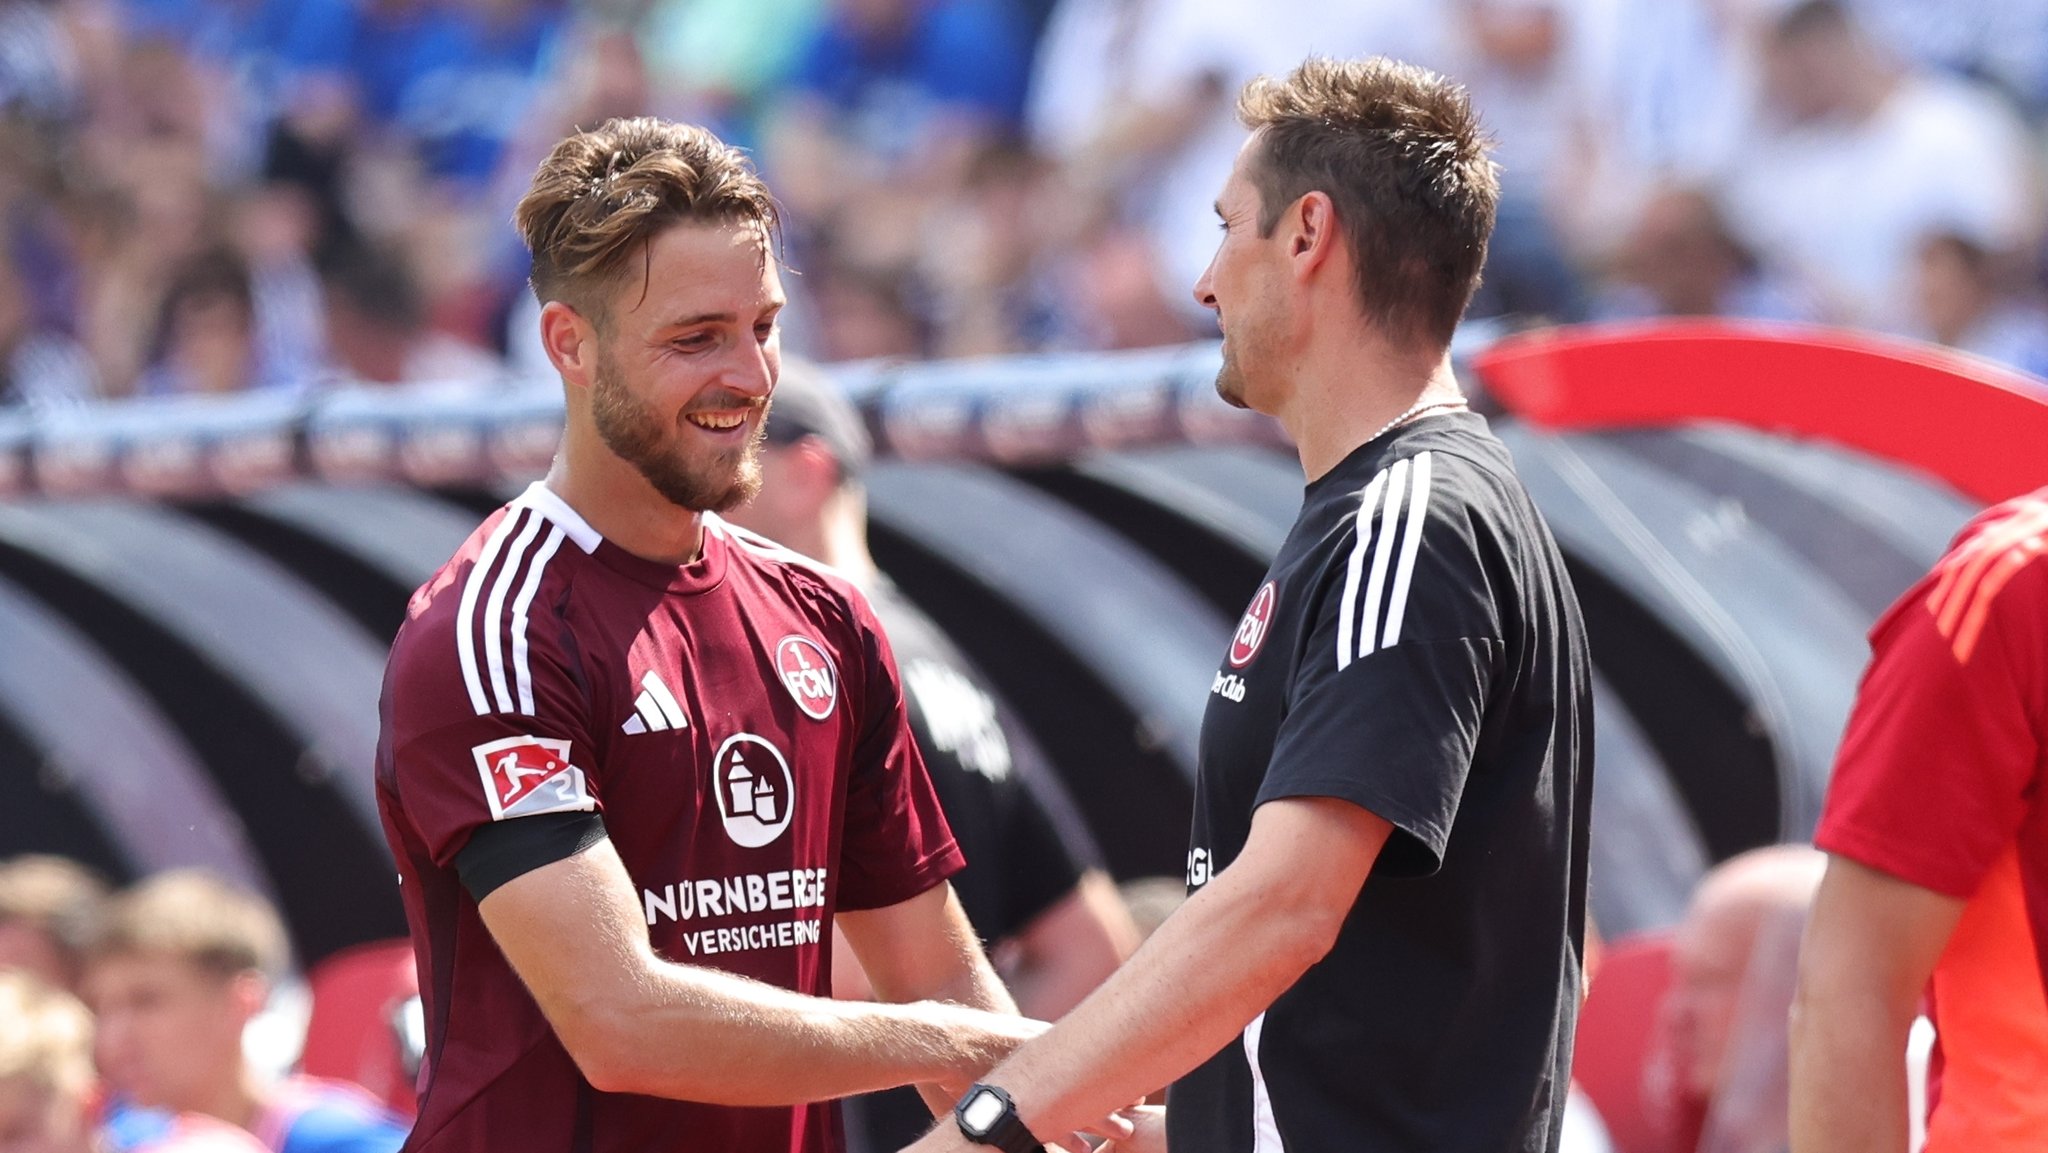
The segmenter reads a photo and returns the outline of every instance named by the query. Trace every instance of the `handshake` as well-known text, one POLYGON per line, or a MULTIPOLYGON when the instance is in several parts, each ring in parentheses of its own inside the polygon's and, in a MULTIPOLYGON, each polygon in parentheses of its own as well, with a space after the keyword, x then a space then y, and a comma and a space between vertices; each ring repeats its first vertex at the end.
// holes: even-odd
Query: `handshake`
POLYGON ((939 1120, 932 1130, 904 1153, 974 1153, 983 1148, 1015 1153, 1042 1148, 1052 1153, 1165 1153, 1165 1108, 1136 1102, 1094 1120, 1048 1124, 1044 1113, 1056 1103, 1034 1100, 1026 1088, 1013 1095, 1009 1088, 1030 1085, 1028 1069, 1016 1069, 1007 1061, 1012 1052, 1051 1028, 1049 1023, 946 1004, 926 1003, 917 1007, 931 1013, 930 1019, 948 1029, 953 1043, 947 1078, 917 1086, 939 1120))

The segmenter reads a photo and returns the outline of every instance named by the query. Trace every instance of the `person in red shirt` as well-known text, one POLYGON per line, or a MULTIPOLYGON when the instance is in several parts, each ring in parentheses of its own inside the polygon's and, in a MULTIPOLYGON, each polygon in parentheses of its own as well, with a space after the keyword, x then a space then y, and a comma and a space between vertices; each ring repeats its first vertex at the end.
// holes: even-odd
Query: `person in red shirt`
POLYGON ((718 518, 759 486, 758 443, 779 370, 780 289, 773 200, 741 155, 699 128, 635 118, 566 138, 541 165, 515 217, 531 251, 543 346, 565 385, 568 423, 550 474, 489 518, 412 600, 387 666, 377 778, 379 801, 419 962, 427 1041, 413 1151, 717 1149, 737 1153, 830 1153, 843 1145, 833 1097, 915 1082, 942 1104, 1041 1025, 1016 1016, 946 880, 962 864, 907 726, 903 688, 887 642, 859 590, 837 574, 718 518), (829 1000, 834 919, 886 1004, 829 1000))
POLYGON ((1831 855, 1803 943, 1792 1035, 1793 1153, 1905 1153, 1909 1131, 1904 1056, 1908 1031, 1926 995, 1938 1036, 1931 1072, 1927 1153, 1993 1153, 2041 1149, 2048 1120, 2048 781, 2048 488, 1991 509, 1968 526, 1935 569, 1892 608, 1871 633, 1874 653, 1842 746, 1815 843, 1831 855))

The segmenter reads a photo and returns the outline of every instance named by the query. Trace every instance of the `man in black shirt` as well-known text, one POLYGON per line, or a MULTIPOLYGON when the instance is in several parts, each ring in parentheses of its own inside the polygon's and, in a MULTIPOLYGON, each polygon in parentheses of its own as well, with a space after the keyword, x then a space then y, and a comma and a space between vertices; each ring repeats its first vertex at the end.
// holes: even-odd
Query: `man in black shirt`
MULTIPOLYGON (((937 625, 878 571, 868 551, 862 478, 872 447, 854 407, 815 366, 785 360, 767 426, 762 491, 728 518, 834 567, 862 588, 890 640, 906 689, 909 719, 949 824, 968 864, 952 881, 963 908, 1025 1015, 1049 1021, 1071 1010, 1135 948, 1137 933, 1078 811, 1026 729, 937 625)), ((852 1100, 847 1111, 850 1149, 887 1153, 916 1138, 932 1121, 917 1093, 903 1089, 852 1100)), ((842 996, 862 996, 864 979, 848 950, 835 951, 835 991, 842 996)))
POLYGON ((1580 988, 1592 747, 1589 659, 1576 599, 1553 540, 1484 419, 1465 409, 1447 347, 1480 273, 1498 195, 1497 177, 1464 91, 1431 72, 1376 59, 1308 62, 1282 81, 1255 80, 1239 101, 1250 136, 1217 203, 1225 237, 1195 292, 1225 333, 1218 391, 1229 401, 1275 416, 1295 440, 1308 482, 1300 515, 1215 672, 1203 729, 1186 903, 1095 996, 988 1074, 918 1149, 1022 1148, 1173 1080, 1164 1119, 1151 1112, 1119 1150, 1170 1147, 1177 1153, 1552 1150, 1559 1139, 1580 988))

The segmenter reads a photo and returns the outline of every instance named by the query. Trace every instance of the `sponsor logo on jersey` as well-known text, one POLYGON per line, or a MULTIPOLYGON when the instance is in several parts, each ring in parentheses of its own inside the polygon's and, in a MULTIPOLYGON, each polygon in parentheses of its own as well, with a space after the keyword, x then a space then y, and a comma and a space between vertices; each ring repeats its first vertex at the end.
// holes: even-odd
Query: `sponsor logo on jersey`
POLYGON ((1255 658, 1269 631, 1277 597, 1276 583, 1269 580, 1258 590, 1244 614, 1232 641, 1228 659, 1232 668, 1243 668, 1255 658))
POLYGON ((795 802, 793 778, 784 754, 766 739, 752 733, 739 733, 725 739, 714 758, 713 784, 725 831, 734 843, 744 848, 759 848, 774 842, 788 827, 795 802))
POLYGON ((1227 674, 1219 670, 1212 681, 1211 693, 1233 702, 1242 702, 1246 693, 1246 683, 1242 678, 1234 674, 1227 674))
POLYGON ((775 656, 778 674, 800 709, 812 719, 822 721, 830 716, 836 704, 837 686, 836 670, 822 647, 808 637, 793 635, 782 639, 778 644, 775 656))
POLYGON ((1204 886, 1213 877, 1212 856, 1206 848, 1197 847, 1190 850, 1187 857, 1186 883, 1191 890, 1204 886))
POLYGON ((494 820, 549 813, 593 810, 595 806, 582 771, 571 763, 569 740, 515 735, 475 746, 472 750, 484 788, 485 797, 494 820))
POLYGON ((686 922, 700 918, 736 916, 773 911, 820 909, 826 906, 828 870, 823 868, 802 868, 701 879, 688 879, 665 885, 659 889, 643 888, 643 903, 647 924, 652 927, 663 921, 686 922))

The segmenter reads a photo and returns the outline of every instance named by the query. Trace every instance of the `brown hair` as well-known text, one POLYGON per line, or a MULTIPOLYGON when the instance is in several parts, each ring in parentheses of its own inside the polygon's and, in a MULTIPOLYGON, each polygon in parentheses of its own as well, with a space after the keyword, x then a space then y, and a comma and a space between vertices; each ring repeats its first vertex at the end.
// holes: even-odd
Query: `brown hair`
POLYGON ((0 924, 24 923, 54 943, 68 968, 74 966, 108 890, 104 881, 93 871, 72 860, 54 855, 28 854, 0 862, 0 924))
POLYGON ((1311 57, 1280 82, 1262 76, 1246 86, 1237 105, 1240 118, 1258 139, 1248 169, 1261 198, 1260 234, 1269 236, 1285 209, 1313 190, 1329 195, 1357 265, 1358 288, 1365 316, 1396 342, 1447 344, 1479 281, 1499 197, 1498 177, 1485 136, 1464 89, 1434 72, 1379 56, 1353 62, 1311 57))
POLYGON ((598 128, 577 133, 558 143, 536 171, 530 188, 518 205, 513 219, 532 255, 531 287, 540 301, 560 300, 602 325, 607 292, 617 283, 630 257, 676 222, 739 223, 760 227, 771 239, 779 229, 779 212, 766 186, 743 153, 702 128, 649 117, 608 120, 598 128))
POLYGON ((90 960, 143 955, 177 956, 216 976, 229 977, 252 971, 275 977, 284 971, 288 953, 287 937, 277 914, 267 902, 201 869, 183 869, 158 874, 113 897, 87 950, 90 960))

